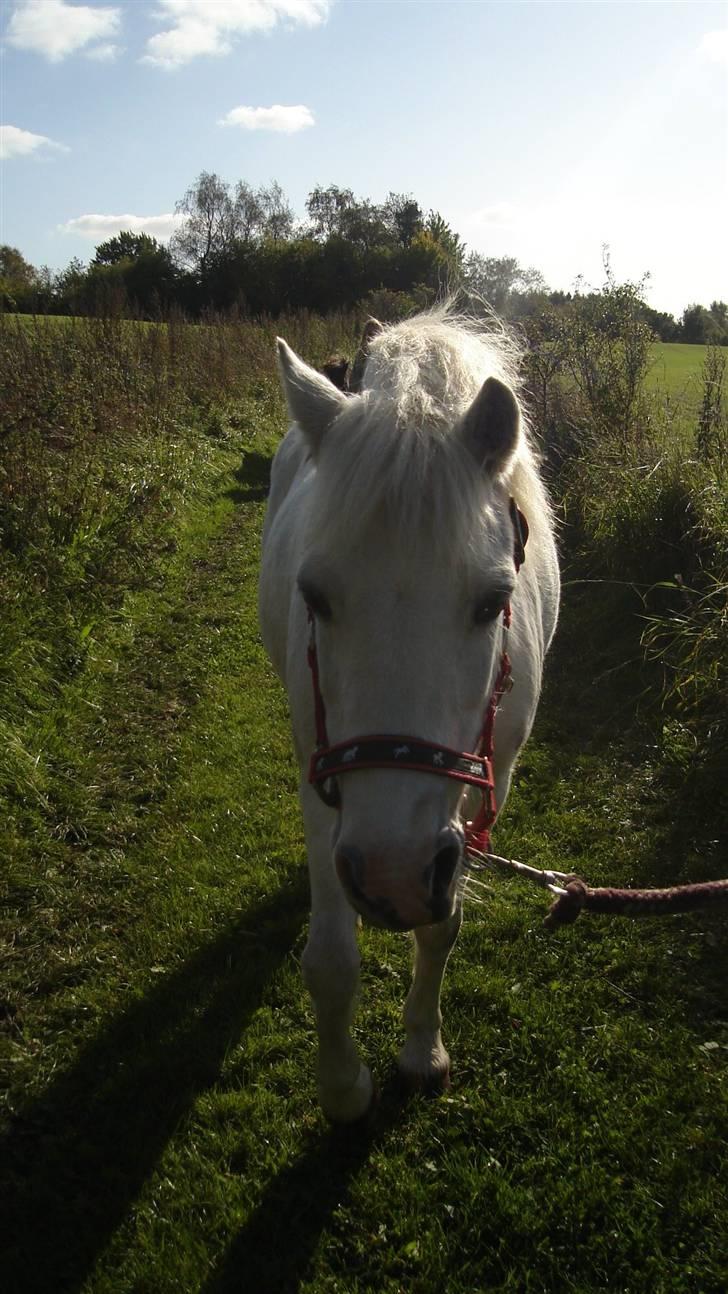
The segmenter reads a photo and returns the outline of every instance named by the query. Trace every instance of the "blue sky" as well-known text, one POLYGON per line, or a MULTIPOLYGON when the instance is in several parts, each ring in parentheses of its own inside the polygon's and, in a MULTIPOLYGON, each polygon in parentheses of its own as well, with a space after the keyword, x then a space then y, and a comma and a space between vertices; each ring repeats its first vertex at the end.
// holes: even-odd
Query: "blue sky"
POLYGON ((130 0, 80 5, 61 0, 3 0, 0 105, 3 147, 0 240, 17 246, 32 263, 63 267, 74 254, 88 261, 96 243, 132 223, 162 238, 171 232, 175 204, 202 169, 256 185, 278 179, 299 216, 313 185, 335 183, 378 201, 390 191, 411 192, 425 209, 438 209, 473 249, 488 255, 511 255, 539 269, 552 287, 571 288, 578 274, 601 283, 601 246, 608 242, 618 278, 652 274, 648 297, 657 307, 679 313, 688 302, 728 298, 728 9, 722 1, 673 3, 434 0, 130 0))

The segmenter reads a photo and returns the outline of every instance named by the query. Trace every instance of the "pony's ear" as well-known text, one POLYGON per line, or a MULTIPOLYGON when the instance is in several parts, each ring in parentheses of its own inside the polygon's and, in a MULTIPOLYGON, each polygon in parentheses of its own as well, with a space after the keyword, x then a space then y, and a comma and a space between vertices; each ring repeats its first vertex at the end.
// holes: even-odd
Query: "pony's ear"
POLYGON ((356 393, 360 392, 364 372, 372 340, 383 331, 383 324, 374 317, 370 317, 364 327, 358 350, 355 357, 350 378, 349 387, 350 391, 356 393))
POLYGON ((298 424, 309 442, 312 452, 316 453, 326 432, 348 401, 348 397, 334 386, 330 380, 303 362, 282 339, 277 338, 279 368, 290 417, 298 424))
POLYGON ((511 389, 497 378, 491 377, 486 380, 461 422, 460 431, 464 443, 482 468, 495 476, 503 470, 517 447, 520 435, 520 413, 518 403, 511 389))

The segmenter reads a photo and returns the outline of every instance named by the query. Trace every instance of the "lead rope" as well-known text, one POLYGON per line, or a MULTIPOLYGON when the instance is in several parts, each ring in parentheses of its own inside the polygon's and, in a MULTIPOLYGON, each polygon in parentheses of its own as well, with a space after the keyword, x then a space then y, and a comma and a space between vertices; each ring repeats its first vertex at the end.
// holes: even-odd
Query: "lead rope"
POLYGON ((514 873, 551 892, 556 898, 542 924, 550 930, 575 922, 583 911, 604 915, 636 917, 669 915, 674 913, 689 912, 728 901, 728 879, 657 889, 627 889, 611 887, 591 887, 579 876, 530 866, 518 861, 483 851, 468 858, 468 870, 479 872, 490 870, 514 873))
POLYGON ((633 890, 608 887, 591 888, 578 876, 564 877, 564 887, 543 922, 547 929, 553 929, 565 924, 572 924, 584 910, 607 915, 632 916, 657 916, 692 911, 715 904, 728 901, 728 879, 660 889, 633 890))

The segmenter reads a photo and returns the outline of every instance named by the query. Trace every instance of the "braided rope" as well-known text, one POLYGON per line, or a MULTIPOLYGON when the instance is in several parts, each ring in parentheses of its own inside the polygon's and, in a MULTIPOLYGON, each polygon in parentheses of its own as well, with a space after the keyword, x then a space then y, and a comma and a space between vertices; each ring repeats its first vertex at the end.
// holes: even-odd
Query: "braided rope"
POLYGON ((580 877, 572 876, 566 880, 563 893, 559 894, 544 920, 545 928, 552 929, 574 922, 583 910, 606 915, 639 917, 644 916, 659 916, 692 911, 721 902, 728 902, 728 879, 659 889, 632 890, 608 887, 591 889, 580 877))
POLYGON ((578 876, 532 867, 516 860, 468 848, 466 869, 476 871, 491 869, 513 872, 549 890, 556 898, 544 920, 544 926, 550 930, 573 923, 584 910, 603 915, 638 917, 667 915, 692 911, 728 901, 728 879, 657 889, 622 889, 611 887, 590 887, 578 876))

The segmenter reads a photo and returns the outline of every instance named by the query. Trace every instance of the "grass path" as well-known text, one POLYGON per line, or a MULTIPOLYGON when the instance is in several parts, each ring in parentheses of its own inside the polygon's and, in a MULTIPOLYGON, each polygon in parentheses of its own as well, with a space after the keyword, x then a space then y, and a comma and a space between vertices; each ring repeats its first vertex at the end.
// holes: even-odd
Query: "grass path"
MULTIPOLYGON (((3 1287, 13 1291, 161 1294, 183 1291, 359 1292, 438 1291, 720 1291, 728 1284, 726 1183, 728 1016, 725 1006, 726 935, 715 920, 697 916, 644 925, 583 920, 554 938, 541 929, 542 898, 517 884, 498 883, 486 910, 473 908, 449 971, 443 1012, 456 1083, 443 1101, 402 1103, 391 1079, 409 967, 409 939, 365 930, 360 1038, 383 1092, 369 1128, 332 1134, 314 1106, 313 1028, 298 969, 306 916, 304 860, 284 702, 259 644, 255 615, 258 543, 267 469, 266 454, 220 452, 216 473, 191 510, 172 561, 95 636, 83 667, 37 721, 39 759, 25 798, 8 816, 11 850, 2 997, 9 1119, 0 1161, 9 1171, 3 1287)), ((667 867, 691 877, 721 872, 711 812, 671 784, 634 712, 640 682, 629 672, 611 673, 611 619, 577 588, 570 590, 534 741, 527 750, 496 841, 499 848, 543 865, 580 869, 593 881, 660 880, 667 867)))

